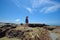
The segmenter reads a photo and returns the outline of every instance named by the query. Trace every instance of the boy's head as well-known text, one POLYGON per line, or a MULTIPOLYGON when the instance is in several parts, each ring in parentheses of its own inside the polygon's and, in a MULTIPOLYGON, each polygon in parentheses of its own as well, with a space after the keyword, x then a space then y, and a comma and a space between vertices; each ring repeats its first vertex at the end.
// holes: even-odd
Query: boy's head
POLYGON ((29 16, 26 16, 26 20, 28 17, 29 16))

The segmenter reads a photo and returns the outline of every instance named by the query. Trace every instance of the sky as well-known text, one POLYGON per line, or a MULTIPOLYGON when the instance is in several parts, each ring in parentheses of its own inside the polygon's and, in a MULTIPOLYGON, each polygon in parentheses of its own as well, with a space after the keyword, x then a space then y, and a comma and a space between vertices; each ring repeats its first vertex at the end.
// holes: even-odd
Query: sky
POLYGON ((43 23, 51 25, 60 25, 60 0, 0 0, 0 22, 4 22, 17 23, 25 23, 25 17, 28 16, 29 18, 29 23, 42 23, 43 25, 43 23))

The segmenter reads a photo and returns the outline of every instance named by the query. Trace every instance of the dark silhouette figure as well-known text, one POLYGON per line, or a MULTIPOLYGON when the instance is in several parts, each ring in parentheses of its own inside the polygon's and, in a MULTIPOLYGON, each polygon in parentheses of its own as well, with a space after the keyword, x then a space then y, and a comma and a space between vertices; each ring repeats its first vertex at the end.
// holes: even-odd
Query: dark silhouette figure
POLYGON ((25 24, 26 28, 28 25, 28 21, 29 23, 28 18, 28 17, 27 15, 25 20, 26 26, 25 24))

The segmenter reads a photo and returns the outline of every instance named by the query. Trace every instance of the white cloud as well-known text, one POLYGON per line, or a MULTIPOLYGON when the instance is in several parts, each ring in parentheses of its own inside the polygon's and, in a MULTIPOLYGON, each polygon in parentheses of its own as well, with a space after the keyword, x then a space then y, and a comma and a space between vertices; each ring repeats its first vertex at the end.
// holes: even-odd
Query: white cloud
POLYGON ((53 12, 59 9, 59 6, 57 5, 49 7, 45 10, 45 13, 52 12, 53 12))
POLYGON ((32 8, 36 8, 42 6, 40 5, 45 5, 46 0, 33 0, 32 4, 32 8))
POLYGON ((40 12, 44 12, 47 8, 48 7, 45 7, 41 9, 40 12))
POLYGON ((21 5, 19 1, 20 0, 10 0, 19 8, 20 8, 20 4, 21 5))
POLYGON ((14 21, 19 22, 20 22, 20 19, 17 19, 14 21))
POLYGON ((53 12, 59 9, 60 7, 59 5, 53 5, 55 6, 45 7, 40 10, 40 12, 46 13, 53 12))
POLYGON ((30 13, 32 13, 32 9, 29 7, 23 4, 21 4, 19 0, 12 0, 12 1, 16 6, 20 8, 21 7, 25 9, 30 13))
POLYGON ((32 8, 37 9, 35 10, 39 10, 36 8, 41 8, 40 11, 41 12, 46 13, 53 12, 59 9, 57 8, 60 8, 60 4, 57 2, 49 0, 33 0, 32 4, 32 8))
POLYGON ((32 13, 32 9, 27 7, 28 8, 26 8, 28 12, 32 13))
MULTIPOLYGON (((56 2, 56 1, 52 1, 52 0, 29 0, 31 4, 31 7, 27 6, 25 4, 21 4, 21 2, 19 0, 12 0, 14 4, 16 4, 17 7, 19 7, 19 8, 21 7, 27 10, 30 13, 34 12, 35 10, 38 10, 38 7, 40 9, 39 11, 45 13, 53 12, 59 9, 58 8, 60 8, 60 3, 56 2)), ((28 1, 28 0, 27 0, 28 1)), ((28 2, 27 3, 28 3, 28 2)))

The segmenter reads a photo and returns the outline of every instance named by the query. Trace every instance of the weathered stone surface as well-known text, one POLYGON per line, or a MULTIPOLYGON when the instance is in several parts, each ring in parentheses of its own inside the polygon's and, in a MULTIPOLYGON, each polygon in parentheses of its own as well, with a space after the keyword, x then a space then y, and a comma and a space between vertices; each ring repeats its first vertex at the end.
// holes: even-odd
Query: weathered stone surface
POLYGON ((54 29, 53 32, 58 33, 60 34, 60 29, 56 28, 58 29, 54 29))
POLYGON ((6 32, 8 31, 4 29, 0 29, 0 38, 4 37, 6 32))
POLYGON ((34 31, 26 32, 25 33, 25 40, 31 40, 29 39, 34 40, 51 40, 49 36, 49 32, 45 29, 41 28, 31 28, 33 29, 30 29, 34 31))
POLYGON ((0 38, 5 36, 7 31, 8 31, 12 29, 17 27, 16 26, 10 25, 2 25, 4 26, 0 27, 0 38))
MULTIPOLYGON (((49 38, 49 34, 48 30, 47 30, 43 28, 36 27, 36 28, 24 27, 23 26, 24 30, 23 32, 22 29, 18 30, 20 29, 16 30, 17 29, 13 30, 12 30, 7 33, 7 37, 12 37, 10 38, 15 37, 20 38, 22 40, 51 40, 50 36, 49 38)), ((21 28, 21 27, 20 26, 20 28, 21 28)))
POLYGON ((55 40, 60 40, 60 37, 59 37, 55 40))

